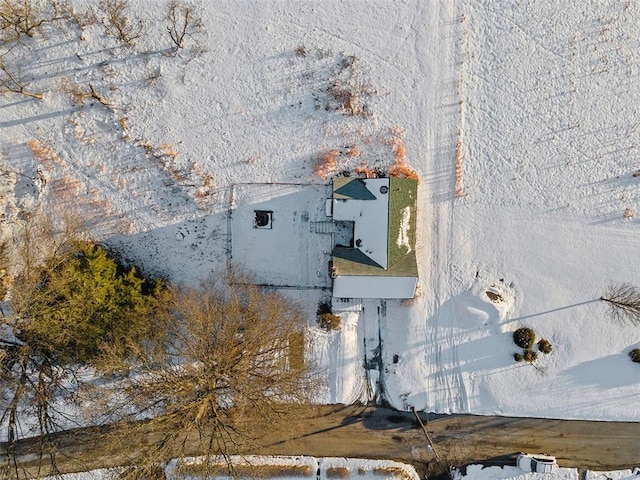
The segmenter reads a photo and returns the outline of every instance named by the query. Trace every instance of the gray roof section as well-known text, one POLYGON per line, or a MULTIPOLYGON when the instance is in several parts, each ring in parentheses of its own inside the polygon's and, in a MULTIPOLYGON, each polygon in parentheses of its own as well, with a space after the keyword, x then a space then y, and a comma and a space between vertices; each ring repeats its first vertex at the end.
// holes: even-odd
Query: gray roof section
POLYGON ((358 178, 354 179, 348 179, 349 181, 340 186, 335 188, 333 197, 336 199, 376 200, 376 196, 371 192, 368 189, 362 180, 358 178))

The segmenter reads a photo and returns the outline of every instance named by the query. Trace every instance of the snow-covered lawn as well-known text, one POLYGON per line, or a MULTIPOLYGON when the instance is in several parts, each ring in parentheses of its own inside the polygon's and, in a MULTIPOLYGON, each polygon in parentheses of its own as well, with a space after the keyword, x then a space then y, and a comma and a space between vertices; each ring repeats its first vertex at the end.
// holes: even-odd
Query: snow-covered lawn
MULTIPOLYGON (((550 480, 576 480, 579 478, 578 469, 572 468, 558 468, 556 472, 549 474, 526 473, 517 467, 513 466, 494 466, 470 465, 465 467, 465 471, 457 470, 454 471, 454 480, 461 480, 465 479, 474 480, 505 480, 509 479, 528 480, 541 479, 550 480)), ((630 469, 625 470, 609 471, 598 471, 586 470, 584 473, 585 480, 633 480, 638 478, 639 473, 635 473, 630 469)))
POLYGON ((454 480, 461 480, 465 479, 474 480, 504 480, 508 479, 521 480, 533 480, 537 479, 552 480, 579 480, 578 469, 574 468, 559 468, 553 473, 549 474, 545 474, 526 472, 515 466, 496 466, 470 465, 464 468, 466 471, 464 476, 460 470, 455 470, 453 476, 454 480))
MULTIPOLYGON (((637 255, 640 250, 640 182, 633 175, 637 170, 638 121, 635 106, 638 94, 637 57, 639 9, 627 2, 601 2, 597 4, 539 2, 461 1, 457 8, 456 65, 462 144, 464 196, 455 198, 451 189, 454 182, 424 182, 423 267, 433 269, 423 276, 424 308, 407 313, 408 338, 423 337, 425 349, 419 349, 397 369, 395 406, 407 396, 416 407, 439 411, 638 421, 638 409, 633 400, 640 392, 640 374, 626 354, 640 342, 639 327, 612 322, 604 303, 597 301, 609 283, 626 282, 640 284, 637 255), (517 351, 509 332, 526 325, 551 342, 554 350, 531 366, 514 362, 510 355, 517 351), (506 302, 492 303, 484 292, 496 288, 505 293, 506 302)), ((429 180, 443 170, 455 177, 451 156, 441 159, 436 148, 422 177, 429 180)))
MULTIPOLYGON (((197 7, 207 31, 188 39, 186 48, 173 57, 163 21, 168 1, 131 0, 131 17, 145 19, 148 33, 131 48, 106 35, 99 21, 83 28, 46 26, 46 36, 26 39, 5 55, 5 63, 45 100, 10 94, 0 95, 1 208, 4 234, 21 212, 44 206, 76 209, 89 220, 98 239, 115 247, 150 274, 164 275, 176 282, 193 282, 226 268, 230 261, 254 270, 259 282, 278 286, 301 302, 309 317, 309 361, 328 374, 316 402, 348 402, 376 398, 381 381, 388 401, 399 409, 411 406, 429 411, 614 420, 639 420, 640 371, 626 353, 640 344, 640 328, 613 322, 599 297, 612 281, 640 285, 640 178, 631 175, 638 170, 639 39, 640 9, 632 2, 534 2, 472 1, 254 1, 201 2, 197 7), (336 157, 335 175, 363 164, 385 170, 396 161, 400 145, 420 176, 417 243, 421 295, 412 302, 355 300, 344 306, 341 330, 324 333, 316 325, 315 308, 327 296, 330 237, 322 228, 326 182, 313 173, 318 158, 336 157), (512 330, 527 325, 552 343, 554 352, 531 365, 513 362, 512 330), (335 86, 356 92, 357 115, 339 110, 335 86), (274 211, 272 230, 253 229, 254 210, 274 211), (77 100, 90 86, 108 100, 108 107, 91 97, 77 100)), ((75 0, 81 10, 95 3, 75 0)))
MULTIPOLYGON (((255 466, 263 465, 273 467, 306 469, 313 473, 296 476, 279 476, 275 478, 290 480, 301 480, 307 478, 314 478, 322 480, 329 478, 351 478, 355 476, 361 480, 381 479, 408 480, 418 480, 419 476, 411 465, 388 461, 347 458, 298 456, 300 457, 247 457, 246 461, 255 466)), ((453 480, 512 480, 579 480, 578 470, 574 468, 559 468, 554 474, 543 474, 527 473, 514 466, 498 466, 468 465, 463 472, 458 469, 453 471, 453 480)), ((602 472, 586 470, 584 479, 589 480, 634 480, 639 476, 628 469, 624 470, 602 472)), ((63 475, 64 480, 100 480, 112 478, 117 470, 101 469, 92 471, 63 475)), ((169 478, 192 478, 174 474, 179 463, 174 460, 168 464, 165 471, 169 478)), ((197 457, 181 460, 181 464, 198 463, 197 457)))
MULTIPOLYGON (((339 478, 345 479, 354 478, 361 480, 419 480, 419 476, 412 466, 394 461, 331 457, 287 456, 248 456, 241 458, 231 458, 234 465, 238 470, 239 478, 251 478, 255 475, 265 478, 276 478, 282 480, 301 480, 308 479, 323 480, 339 478), (246 466, 253 467, 257 473, 242 475, 241 470, 246 466)), ((191 457, 169 462, 165 469, 165 474, 168 479, 198 480, 206 477, 196 474, 204 459, 198 457, 191 457), (191 471, 189 467, 196 467, 191 471)), ((63 475, 64 480, 103 480, 110 479, 119 472, 119 469, 101 469, 92 471, 63 475)), ((221 475, 214 478, 226 479, 235 478, 221 475)), ((225 463, 219 464, 224 471, 225 463)))

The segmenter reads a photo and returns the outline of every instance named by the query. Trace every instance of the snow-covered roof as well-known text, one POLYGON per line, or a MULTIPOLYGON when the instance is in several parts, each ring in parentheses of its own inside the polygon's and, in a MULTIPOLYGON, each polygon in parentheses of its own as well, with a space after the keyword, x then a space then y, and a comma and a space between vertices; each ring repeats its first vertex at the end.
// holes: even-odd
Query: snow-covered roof
POLYGON ((334 296, 353 298, 410 298, 414 296, 417 274, 417 264, 414 250, 415 240, 415 214, 417 190, 417 182, 408 179, 388 178, 365 179, 335 178, 333 182, 333 217, 335 221, 353 221, 353 240, 351 246, 336 246, 333 252, 334 296))
POLYGON ((354 179, 344 184, 343 188, 335 188, 341 183, 334 183, 333 220, 354 221, 354 247, 371 259, 381 268, 387 269, 389 186, 389 178, 378 178, 376 179, 354 179), (343 192, 351 190, 353 196, 348 196, 344 193, 340 193, 341 189, 343 192), (347 188, 354 184, 359 187, 347 188))

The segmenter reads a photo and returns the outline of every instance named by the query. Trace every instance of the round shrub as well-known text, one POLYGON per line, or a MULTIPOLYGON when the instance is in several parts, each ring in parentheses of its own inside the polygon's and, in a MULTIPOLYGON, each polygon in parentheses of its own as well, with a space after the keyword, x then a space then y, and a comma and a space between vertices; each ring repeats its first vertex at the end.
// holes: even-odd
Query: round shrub
POLYGON ((514 360, 517 362, 522 362, 524 359, 523 355, 519 353, 515 353, 514 356, 514 360))
POLYGON ((633 362, 640 363, 640 349, 634 349, 630 351, 629 354, 630 357, 633 362))
POLYGON ((535 340, 535 335, 534 331, 530 328, 520 328, 515 330, 513 334, 513 339, 516 345, 526 350, 532 347, 535 340))
POLYGON ((552 350, 552 346, 550 342, 546 339, 542 339, 537 343, 538 345, 539 351, 545 354, 550 354, 552 350))
POLYGON ((538 353, 530 349, 527 349, 524 353, 523 357, 525 361, 531 363, 535 361, 538 357, 538 353))

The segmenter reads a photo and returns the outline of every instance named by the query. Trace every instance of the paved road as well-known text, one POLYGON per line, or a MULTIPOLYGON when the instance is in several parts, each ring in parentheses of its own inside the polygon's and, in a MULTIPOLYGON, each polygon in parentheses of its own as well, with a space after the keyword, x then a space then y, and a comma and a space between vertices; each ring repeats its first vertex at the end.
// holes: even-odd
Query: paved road
MULTIPOLYGON (((425 425, 444 464, 455 466, 476 462, 503 464, 514 460, 519 451, 538 453, 545 452, 557 456, 560 466, 605 470, 626 468, 640 464, 640 423, 596 422, 460 415, 452 416, 430 415, 425 425)), ((360 409, 349 407, 330 414, 327 426, 310 427, 308 432, 289 441, 264 449, 269 453, 307 453, 315 455, 368 456, 374 458, 392 458, 412 463, 423 473, 433 473, 438 470, 433 453, 428 453, 425 435, 417 426, 413 415, 379 408, 360 409)), ((428 417, 422 414, 423 422, 428 417)))
MULTIPOLYGON (((343 456, 393 459, 414 464, 421 474, 433 475, 446 471, 446 467, 482 462, 498 464, 512 462, 516 453, 523 451, 538 453, 545 452, 557 456, 560 466, 607 470, 629 468, 640 463, 640 423, 595 422, 459 415, 453 416, 436 415, 422 416, 442 462, 436 462, 434 454, 427 447, 426 437, 412 414, 375 407, 349 406, 305 407, 298 416, 306 418, 294 431, 284 434, 274 431, 259 450, 247 453, 326 456, 343 456)), ((154 442, 158 438, 154 432, 148 432, 144 438, 133 439, 126 445, 111 445, 103 430, 85 429, 60 436, 59 466, 63 472, 116 465, 126 462, 126 456, 132 454, 134 447, 154 442)), ((26 466, 30 461, 26 455, 34 446, 25 441, 19 448, 26 466)), ((268 431, 268 425, 255 425, 268 431)))

